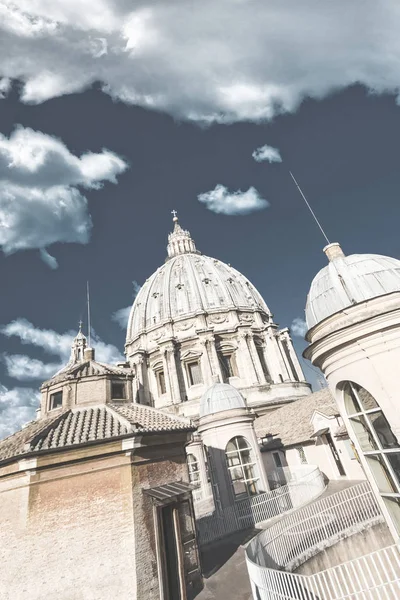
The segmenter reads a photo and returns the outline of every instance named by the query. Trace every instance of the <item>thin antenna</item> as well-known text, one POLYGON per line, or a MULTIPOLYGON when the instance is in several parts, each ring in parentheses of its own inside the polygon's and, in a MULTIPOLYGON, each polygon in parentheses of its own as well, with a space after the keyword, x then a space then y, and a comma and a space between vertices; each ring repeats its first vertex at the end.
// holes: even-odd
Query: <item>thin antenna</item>
POLYGON ((315 214, 305 196, 295 178, 293 174, 289 171, 290 174, 295 184, 299 191, 307 206, 311 213, 319 228, 328 244, 330 244, 330 242, 322 227, 315 214))
POLYGON ((87 281, 87 304, 88 324, 88 343, 90 349, 91 347, 91 330, 90 311, 90 304, 89 285, 89 281, 87 281))

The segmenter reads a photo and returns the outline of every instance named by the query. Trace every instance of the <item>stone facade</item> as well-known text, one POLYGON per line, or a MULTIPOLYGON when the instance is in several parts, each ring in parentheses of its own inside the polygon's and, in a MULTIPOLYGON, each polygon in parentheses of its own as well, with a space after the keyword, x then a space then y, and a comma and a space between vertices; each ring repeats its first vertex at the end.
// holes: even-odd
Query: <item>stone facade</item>
POLYGON ((181 479, 188 480, 184 448, 188 436, 182 433, 177 435, 162 435, 145 437, 132 448, 120 440, 68 451, 50 453, 43 456, 16 460, 0 468, 0 509, 2 514, 0 533, 0 556, 2 567, 0 575, 0 599, 5 600, 39 600, 56 597, 62 600, 108 600, 112 598, 150 600, 160 597, 156 532, 154 524, 154 508, 151 498, 143 493, 144 489, 181 479))

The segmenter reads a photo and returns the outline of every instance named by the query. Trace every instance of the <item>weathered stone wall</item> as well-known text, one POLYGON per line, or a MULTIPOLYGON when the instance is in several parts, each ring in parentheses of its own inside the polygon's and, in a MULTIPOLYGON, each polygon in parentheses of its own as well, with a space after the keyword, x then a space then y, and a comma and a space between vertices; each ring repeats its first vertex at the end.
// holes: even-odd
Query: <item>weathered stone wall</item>
MULTIPOLYGON (((0 516, 0 600, 143 600, 159 600, 159 579, 153 504, 151 498, 143 493, 144 489, 180 480, 188 480, 184 448, 187 433, 183 433, 175 443, 167 442, 171 434, 149 436, 144 447, 121 453, 121 442, 82 448, 66 453, 55 453, 39 458, 35 471, 15 472, 19 465, 2 468, 0 476, 0 516)), ((21 460, 20 465, 27 469, 30 465, 21 460)))
POLYGON ((43 600, 47 598, 63 600, 131 600, 141 597, 136 595, 135 541, 133 524, 132 483, 130 459, 123 455, 42 471, 30 476, 18 477, 12 481, 3 481, 0 488, 0 600, 43 600), (6 490, 13 482, 18 486, 13 490, 6 490))

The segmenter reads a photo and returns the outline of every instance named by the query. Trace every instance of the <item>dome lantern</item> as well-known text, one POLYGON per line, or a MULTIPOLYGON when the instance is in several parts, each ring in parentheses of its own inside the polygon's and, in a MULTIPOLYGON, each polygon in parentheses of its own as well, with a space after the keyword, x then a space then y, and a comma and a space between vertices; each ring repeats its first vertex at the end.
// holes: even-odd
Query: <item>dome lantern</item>
POLYGON ((173 214, 174 230, 169 235, 167 248, 168 258, 172 258, 181 254, 191 253, 194 254, 200 254, 197 250, 193 239, 192 239, 189 231, 183 230, 179 223, 177 215, 177 211, 173 210, 172 213, 173 214))

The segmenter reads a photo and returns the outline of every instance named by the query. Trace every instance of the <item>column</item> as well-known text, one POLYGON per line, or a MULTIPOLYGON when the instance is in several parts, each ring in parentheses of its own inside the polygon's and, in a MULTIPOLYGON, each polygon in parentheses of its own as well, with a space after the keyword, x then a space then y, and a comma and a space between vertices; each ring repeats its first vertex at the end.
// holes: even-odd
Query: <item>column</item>
POLYGON ((302 368, 298 359, 297 354, 294 348, 292 340, 288 329, 284 329, 282 333, 287 341, 287 345, 292 362, 297 374, 299 381, 306 381, 302 368))
POLYGON ((270 363, 273 368, 272 373, 273 379, 276 384, 281 382, 280 374, 283 380, 288 380, 289 378, 287 369, 284 360, 282 356, 281 349, 277 337, 278 334, 274 331, 272 327, 268 327, 268 341, 267 350, 269 354, 270 363))
POLYGON ((249 348, 250 353, 252 357, 253 362, 258 379, 260 383, 265 384, 267 383, 263 368, 261 364, 255 343, 253 335, 249 334, 247 338, 247 341, 249 348))
POLYGON ((175 405, 182 402, 181 392, 180 388, 176 362, 175 347, 173 343, 166 347, 167 355, 168 370, 171 390, 172 400, 175 405))
POLYGON ((243 365, 245 368, 245 378, 250 385, 258 385, 259 383, 257 372, 255 365, 248 343, 247 339, 249 336, 249 332, 240 332, 238 336, 239 348, 238 348, 243 365))
POLYGON ((219 382, 223 382, 223 379, 220 365, 216 348, 214 336, 210 336, 207 340, 208 342, 207 347, 209 354, 208 354, 212 371, 213 378, 218 376, 219 382))
POLYGON ((207 336, 199 339, 203 349, 201 360, 203 378, 205 386, 208 387, 214 383, 213 378, 213 372, 212 367, 209 350, 208 349, 210 344, 210 340, 207 336))
POLYGON ((144 359, 144 355, 140 355, 134 358, 134 364, 136 368, 137 394, 136 398, 134 398, 134 401, 143 404, 147 404, 145 390, 144 359))

